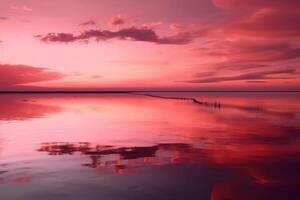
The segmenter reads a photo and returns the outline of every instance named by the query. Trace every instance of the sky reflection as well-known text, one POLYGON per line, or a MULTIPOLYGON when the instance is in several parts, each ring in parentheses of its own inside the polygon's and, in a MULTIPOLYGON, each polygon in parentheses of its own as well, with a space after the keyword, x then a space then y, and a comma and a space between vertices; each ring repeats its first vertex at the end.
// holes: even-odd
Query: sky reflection
POLYGON ((63 95, 59 96, 49 95, 8 95, 1 99, 1 106, 7 110, 0 115, 0 182, 4 188, 15 188, 20 196, 9 192, 1 193, 0 197, 7 199, 29 199, 36 196, 57 199, 80 199, 80 196, 89 193, 90 200, 105 196, 109 199, 182 199, 184 195, 191 199, 299 199, 300 177, 300 135, 298 94, 228 94, 214 93, 210 94, 188 93, 182 94, 154 94, 169 98, 160 98, 142 95, 129 94, 93 95, 63 95), (35 190, 23 191, 24 187, 33 187, 38 187, 41 192, 38 196, 35 190), (196 104, 189 98, 193 98, 200 102, 210 102, 212 106, 196 104), (44 189, 54 184, 60 189, 51 192, 44 189), (10 111, 12 107, 17 108, 14 114, 10 111), (127 191, 120 190, 122 183, 127 191), (220 102, 220 108, 215 106, 215 102, 220 102), (78 189, 79 185, 90 185, 78 189), (105 183, 110 185, 109 189, 105 183))

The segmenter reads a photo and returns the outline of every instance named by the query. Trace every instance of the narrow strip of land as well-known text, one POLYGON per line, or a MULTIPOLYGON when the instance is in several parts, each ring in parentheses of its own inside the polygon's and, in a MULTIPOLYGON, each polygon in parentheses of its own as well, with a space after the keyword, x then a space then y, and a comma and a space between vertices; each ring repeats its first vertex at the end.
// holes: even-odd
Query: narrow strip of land
POLYGON ((193 103, 205 106, 211 106, 209 107, 219 108, 220 110, 221 106, 221 103, 217 102, 212 103, 210 102, 200 101, 195 98, 189 97, 173 97, 157 95, 141 93, 137 93, 137 95, 141 95, 150 97, 157 98, 173 100, 183 100, 192 101, 193 103))
POLYGON ((300 90, 296 90, 286 91, 288 90, 281 91, 277 90, 277 91, 268 90, 262 91, 248 90, 250 91, 244 90, 229 90, 225 91, 219 90, 208 90, 210 91, 202 90, 197 90, 193 91, 185 90, 41 90, 23 91, 19 90, 21 91, 0 91, 0 94, 6 94, 13 93, 20 94, 25 93, 23 94, 30 93, 38 93, 44 94, 51 93, 62 93, 60 94, 67 93, 117 93, 142 93, 140 92, 149 93, 157 93, 161 92, 170 93, 192 93, 196 92, 203 93, 266 93, 264 92, 273 93, 299 93, 300 91, 300 90))

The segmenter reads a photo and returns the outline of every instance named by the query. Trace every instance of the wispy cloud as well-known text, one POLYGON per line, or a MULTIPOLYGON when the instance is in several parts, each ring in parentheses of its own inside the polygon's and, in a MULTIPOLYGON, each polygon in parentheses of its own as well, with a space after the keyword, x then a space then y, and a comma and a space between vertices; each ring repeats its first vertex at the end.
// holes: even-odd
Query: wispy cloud
POLYGON ((300 2, 297 0, 263 0, 265 1, 257 0, 212 0, 214 4, 216 6, 221 8, 235 10, 246 9, 250 10, 251 9, 258 9, 267 7, 270 8, 290 9, 296 9, 300 6, 300 2))
POLYGON ((231 81, 262 81, 274 79, 287 79, 294 78, 294 76, 297 72, 296 70, 291 68, 289 69, 285 69, 276 70, 268 71, 253 72, 230 76, 211 76, 207 78, 202 75, 201 73, 199 78, 199 74, 196 74, 197 79, 193 80, 185 81, 183 82, 190 83, 215 83, 231 81), (277 76, 272 76, 275 75, 280 75, 279 77, 277 76))
POLYGON ((92 26, 98 24, 93 20, 89 20, 84 22, 78 25, 82 26, 92 26))
POLYGON ((253 39, 247 39, 231 41, 218 40, 211 44, 206 46, 206 48, 202 48, 196 49, 201 55, 205 55, 210 56, 215 58, 224 57, 226 58, 227 62, 236 63, 246 63, 248 64, 252 62, 257 63, 258 62, 281 61, 286 60, 295 59, 300 57, 300 47, 297 46, 286 41, 280 41, 276 40, 266 39, 261 40, 251 38, 253 39))
POLYGON ((196 79, 185 81, 188 83, 217 83, 235 81, 250 83, 262 83, 271 82, 271 80, 287 79, 291 81, 296 81, 299 76, 298 67, 300 55, 300 48, 298 40, 300 36, 300 24, 299 17, 300 1, 294 0, 267 0, 263 1, 259 0, 212 0, 215 6, 228 12, 236 15, 218 23, 210 24, 204 29, 199 31, 203 40, 199 48, 195 49, 199 58, 205 58, 210 61, 206 63, 206 72, 199 68, 202 72, 195 75, 196 79), (291 66, 286 68, 285 66, 291 66))
POLYGON ((6 17, 0 17, 0 20, 4 20, 2 21, 7 20, 10 18, 6 17))
POLYGON ((92 79, 98 79, 102 78, 102 76, 98 75, 93 75, 89 77, 92 79))
POLYGON ((218 7, 224 9, 228 9, 234 12, 234 11, 241 12, 245 11, 245 13, 242 17, 220 26, 216 26, 209 31, 211 33, 224 34, 247 37, 277 38, 296 37, 300 37, 300 21, 296 19, 300 19, 300 14, 299 10, 300 6, 300 1, 296 0, 263 0, 265 1, 257 0, 213 0, 214 4, 218 7))
POLYGON ((39 82, 56 80, 60 79, 64 77, 64 75, 58 72, 53 72, 48 70, 44 68, 39 68, 30 66, 22 65, 18 65, 0 64, 0 88, 3 87, 8 87, 27 84, 32 83, 39 82))

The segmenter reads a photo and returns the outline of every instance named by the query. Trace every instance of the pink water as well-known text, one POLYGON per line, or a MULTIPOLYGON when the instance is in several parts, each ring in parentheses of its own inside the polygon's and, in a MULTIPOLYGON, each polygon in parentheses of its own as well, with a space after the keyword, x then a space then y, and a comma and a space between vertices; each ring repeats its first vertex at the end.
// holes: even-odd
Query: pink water
POLYGON ((152 97, 138 94, 1 94, 0 99, 0 199, 8 200, 13 199, 103 199, 108 200, 131 199, 190 199, 210 199, 214 200, 231 199, 300 199, 300 113, 300 93, 156 93, 152 97), (188 98, 192 98, 205 103, 199 104, 188 98))

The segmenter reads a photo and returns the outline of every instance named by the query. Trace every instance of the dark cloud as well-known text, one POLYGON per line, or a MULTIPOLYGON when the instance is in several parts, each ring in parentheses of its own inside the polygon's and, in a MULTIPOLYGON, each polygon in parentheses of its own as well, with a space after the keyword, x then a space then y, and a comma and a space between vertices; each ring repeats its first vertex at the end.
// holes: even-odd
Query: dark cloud
POLYGON ((94 39, 97 41, 103 41, 113 39, 125 40, 134 41, 139 41, 150 42, 158 44, 175 44, 179 45, 182 44, 186 44, 192 41, 195 37, 189 32, 183 32, 177 33, 171 36, 161 37, 152 29, 148 28, 143 28, 131 27, 129 28, 124 28, 117 31, 105 30, 87 30, 77 35, 70 33, 49 33, 46 35, 36 35, 35 37, 39 38, 43 42, 64 42, 66 43, 78 41, 89 41, 90 39, 94 39))
POLYGON ((300 6, 300 1, 298 0, 213 0, 214 5, 215 5, 218 7, 228 9, 256 9, 268 7, 269 8, 291 9, 299 8, 300 6))
POLYGON ((262 81, 266 80, 275 79, 285 79, 294 78, 290 76, 293 75, 297 73, 295 69, 281 69, 279 70, 268 71, 256 72, 252 72, 238 75, 232 76, 216 76, 205 78, 204 79, 201 75, 199 79, 187 81, 184 82, 191 83, 213 83, 231 81, 250 81, 254 80, 254 81, 258 80, 262 80, 262 81), (271 75, 280 75, 280 77, 275 77, 271 75), (286 75, 288 76, 283 76, 286 75))
POLYGON ((41 41, 46 42, 64 42, 68 43, 69 42, 73 42, 77 40, 77 39, 73 34, 69 33, 49 33, 45 36, 39 35, 34 36, 37 38, 40 38, 41 41))
POLYGON ((114 16, 116 17, 112 17, 109 23, 111 25, 115 26, 125 24, 125 19, 123 17, 119 16, 114 16))
POLYGON ((16 65, 0 64, 0 88, 6 88, 25 84, 38 82, 56 80, 61 79, 64 75, 60 73, 56 72, 47 71, 47 69, 34 67, 23 65, 16 65))
POLYGON ((90 21, 86 21, 78 25, 83 26, 90 26, 98 24, 93 20, 88 20, 90 21))

